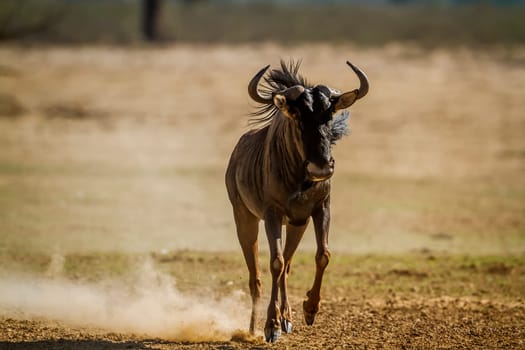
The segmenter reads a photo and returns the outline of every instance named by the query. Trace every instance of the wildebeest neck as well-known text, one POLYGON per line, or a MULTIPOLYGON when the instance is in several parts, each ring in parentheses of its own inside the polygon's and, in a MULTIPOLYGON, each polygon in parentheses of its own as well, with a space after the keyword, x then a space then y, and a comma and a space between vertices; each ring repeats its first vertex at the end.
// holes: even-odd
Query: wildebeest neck
POLYGON ((274 177, 273 181, 280 182, 288 192, 296 191, 299 186, 301 186, 305 179, 305 169, 304 165, 306 160, 301 133, 296 121, 286 117, 281 114, 277 114, 274 118, 271 123, 267 137, 267 156, 265 157, 270 174, 274 177))

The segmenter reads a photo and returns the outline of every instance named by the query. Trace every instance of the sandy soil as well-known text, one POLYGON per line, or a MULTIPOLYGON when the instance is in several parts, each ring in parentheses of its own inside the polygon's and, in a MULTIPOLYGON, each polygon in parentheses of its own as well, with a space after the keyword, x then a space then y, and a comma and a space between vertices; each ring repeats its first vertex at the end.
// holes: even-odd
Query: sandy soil
MULTIPOLYGON (((293 349, 432 349, 522 349, 525 345, 525 306, 523 301, 504 302, 474 297, 444 297, 431 298, 420 296, 410 297, 399 295, 392 291, 379 298, 356 298, 351 289, 328 292, 314 326, 306 326, 302 320, 301 312, 294 312, 294 333, 282 336, 277 344, 271 345, 264 343, 261 335, 254 338, 242 331, 234 332, 230 340, 216 341, 174 341, 167 338, 157 338, 131 333, 108 332, 102 329, 70 326, 66 324, 41 318, 25 319, 21 317, 0 319, 0 349, 124 349, 261 349, 266 348, 293 349)), ((294 296, 291 307, 300 311, 301 300, 294 296)), ((264 324, 259 322, 259 330, 264 324)))
MULTIPOLYGON (((296 259, 290 280, 290 299, 293 310, 294 333, 280 337, 278 344, 270 345, 263 343, 262 332, 269 285, 268 260, 263 258, 263 297, 256 338, 246 334, 249 316, 249 297, 245 292, 231 302, 226 299, 232 291, 247 290, 247 275, 240 254, 174 252, 153 257, 156 268, 177 278, 177 290, 158 282, 162 274, 154 273, 153 278, 144 279, 145 271, 136 268, 130 257, 69 256, 61 260, 66 270, 58 272, 56 259, 47 263, 46 280, 33 278, 26 287, 12 287, 12 295, 32 295, 35 300, 14 302, 19 308, 3 310, 6 294, 0 286, 0 348, 5 349, 240 349, 252 348, 361 349, 368 348, 405 349, 521 349, 525 344, 525 304, 523 298, 525 287, 525 262, 524 258, 436 256, 425 254, 386 257, 382 256, 355 257, 335 255, 325 278, 321 309, 313 326, 306 326, 302 318, 302 297, 312 281, 313 258, 301 253, 296 259), (115 269, 115 263, 132 271, 139 271, 140 279, 112 285, 105 297, 93 297, 94 287, 103 283, 85 285, 85 280, 101 281, 115 269), (120 292, 130 286, 145 291, 141 299, 132 298, 120 292), (222 331, 222 324, 238 317, 234 327, 222 331), (173 310, 171 304, 181 302, 185 304, 173 310), (52 285, 54 289, 43 288, 43 282, 52 285), (45 308, 55 304, 53 311, 45 308)), ((36 267, 26 256, 26 266, 36 267)))
POLYGON ((251 341, 246 341, 247 335, 240 333, 229 342, 184 343, 158 339, 150 339, 135 335, 110 333, 97 330, 66 327, 58 323, 41 320, 25 320, 3 319, 0 323, 0 348, 5 349, 161 349, 242 349, 253 348, 350 349, 451 349, 519 349, 525 347, 525 309, 523 305, 506 305, 457 299, 418 300, 400 301, 389 299, 370 302, 350 301, 343 297, 326 301, 315 325, 311 327, 296 322, 294 333, 281 337, 280 342, 273 346, 262 343, 262 337, 251 341))

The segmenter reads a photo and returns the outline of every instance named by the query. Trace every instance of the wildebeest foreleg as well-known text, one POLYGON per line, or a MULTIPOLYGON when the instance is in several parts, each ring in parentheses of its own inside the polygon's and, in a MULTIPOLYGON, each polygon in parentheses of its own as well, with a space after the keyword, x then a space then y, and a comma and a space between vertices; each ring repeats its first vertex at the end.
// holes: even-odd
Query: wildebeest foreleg
POLYGON ((328 199, 323 205, 312 214, 316 238, 317 250, 315 259, 316 261, 316 271, 313 286, 307 293, 307 298, 303 303, 303 308, 305 320, 308 325, 313 324, 316 315, 319 309, 320 299, 320 292, 324 271, 330 260, 330 252, 328 248, 328 236, 330 217, 329 203, 328 199))
POLYGON ((303 225, 297 226, 288 223, 286 227, 286 241, 283 254, 284 262, 284 271, 280 281, 281 303, 281 328, 286 333, 292 333, 292 311, 288 301, 287 290, 287 282, 290 271, 291 261, 294 254, 308 224, 308 221, 303 225))
POLYGON ((249 211, 242 203, 235 206, 234 215, 238 237, 243 253, 249 272, 249 285, 252 302, 252 310, 249 330, 252 335, 255 331, 255 325, 257 317, 257 308, 261 293, 261 284, 258 263, 258 227, 259 219, 254 216, 249 211))
POLYGON ((278 305, 278 297, 280 280, 282 276, 284 268, 284 262, 282 250, 282 244, 281 240, 282 234, 282 215, 273 209, 268 209, 264 216, 265 223, 265 227, 270 249, 270 268, 272 276, 272 282, 271 295, 267 313, 267 318, 265 326, 265 337, 267 342, 276 342, 281 333, 280 312, 278 305))

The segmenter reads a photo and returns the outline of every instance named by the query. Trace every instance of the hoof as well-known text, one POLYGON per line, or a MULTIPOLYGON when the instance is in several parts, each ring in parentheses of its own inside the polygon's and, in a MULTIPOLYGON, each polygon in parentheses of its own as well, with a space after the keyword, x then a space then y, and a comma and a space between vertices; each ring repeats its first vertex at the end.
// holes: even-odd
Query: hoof
POLYGON ((273 343, 277 342, 277 341, 281 334, 281 330, 278 328, 269 328, 265 329, 265 336, 266 342, 273 343))
POLYGON ((304 316, 306 324, 308 325, 312 325, 314 323, 316 314, 312 313, 310 313, 304 312, 304 316))
POLYGON ((315 319, 315 317, 319 309, 319 307, 318 306, 312 310, 312 309, 307 307, 307 304, 305 300, 303 303, 303 310, 305 321, 307 325, 311 325, 314 323, 315 319))
POLYGON ((281 325, 282 331, 288 334, 292 333, 292 325, 291 321, 285 320, 287 319, 282 318, 281 321, 281 325))

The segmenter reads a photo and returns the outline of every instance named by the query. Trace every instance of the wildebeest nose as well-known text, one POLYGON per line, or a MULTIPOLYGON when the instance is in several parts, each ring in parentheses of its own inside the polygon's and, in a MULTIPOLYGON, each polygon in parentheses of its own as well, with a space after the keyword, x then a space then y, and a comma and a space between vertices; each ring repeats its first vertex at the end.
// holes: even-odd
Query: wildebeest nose
POLYGON ((310 180, 316 182, 325 180, 329 178, 333 175, 334 171, 334 164, 335 162, 333 158, 332 158, 322 166, 317 165, 316 163, 307 161, 306 164, 306 168, 307 174, 310 180))

